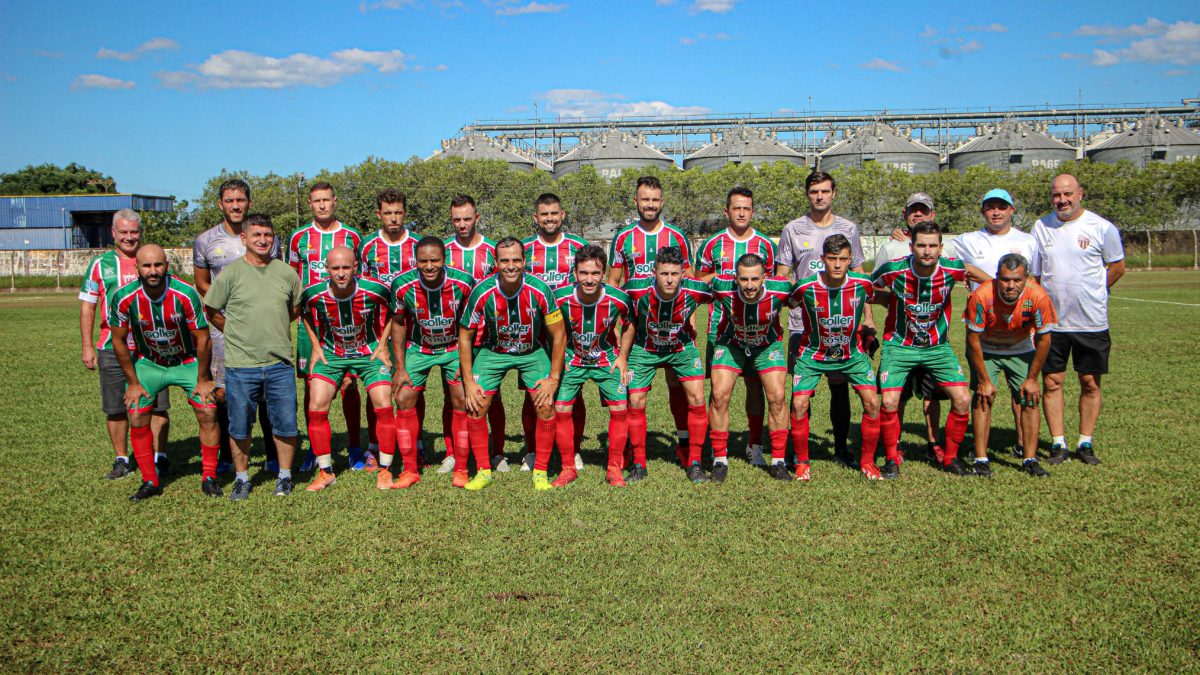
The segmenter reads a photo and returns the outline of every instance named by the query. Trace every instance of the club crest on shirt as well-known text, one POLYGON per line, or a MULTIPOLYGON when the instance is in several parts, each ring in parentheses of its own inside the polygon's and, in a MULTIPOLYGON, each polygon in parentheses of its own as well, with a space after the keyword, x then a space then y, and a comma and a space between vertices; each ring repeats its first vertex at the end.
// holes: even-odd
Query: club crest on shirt
POLYGON ((1080 248, 1084 250, 1088 249, 1092 243, 1090 238, 1085 235, 1080 234, 1077 239, 1077 242, 1080 248))

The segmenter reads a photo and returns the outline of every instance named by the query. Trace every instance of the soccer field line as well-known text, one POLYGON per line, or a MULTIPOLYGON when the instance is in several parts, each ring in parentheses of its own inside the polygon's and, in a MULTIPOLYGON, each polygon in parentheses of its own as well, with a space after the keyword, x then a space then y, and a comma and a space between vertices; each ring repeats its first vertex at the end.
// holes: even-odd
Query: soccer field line
POLYGON ((4 298, 0 299, 0 303, 7 302, 15 302, 32 300, 43 299, 45 296, 23 296, 25 297, 4 298))
POLYGON ((1200 304, 1190 303, 1184 303, 1168 301, 1164 301, 1136 298, 1125 296, 1115 296, 1109 296, 1114 299, 1131 300, 1129 301, 1145 302, 1190 307, 1200 307, 1200 304))

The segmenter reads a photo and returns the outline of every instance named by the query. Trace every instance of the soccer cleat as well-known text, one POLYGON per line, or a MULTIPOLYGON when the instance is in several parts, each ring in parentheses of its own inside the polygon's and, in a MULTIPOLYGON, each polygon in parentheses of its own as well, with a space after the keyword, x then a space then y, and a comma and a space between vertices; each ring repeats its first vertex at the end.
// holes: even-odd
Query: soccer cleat
POLYGON ((264 471, 269 474, 278 474, 280 468, 277 460, 268 460, 264 462, 263 467, 264 471))
POLYGON ((455 468, 455 459, 453 455, 447 455, 442 461, 436 471, 439 474, 443 474, 453 472, 455 468))
POLYGON ((802 462, 797 464, 795 471, 795 480, 802 481, 810 481, 812 480, 810 463, 806 462, 802 462))
POLYGON ((1046 462, 1052 465, 1057 465, 1070 460, 1070 455, 1069 451, 1065 445, 1054 444, 1051 448, 1050 455, 1046 462))
POLYGON ((132 472, 129 461, 120 459, 115 459, 110 472, 104 477, 108 480, 118 480, 129 476, 132 472))
POLYGON ((459 471, 455 470, 452 475, 452 487, 457 488, 465 488, 469 481, 469 476, 466 470, 459 471))
POLYGON ((648 471, 646 466, 634 464, 625 477, 626 484, 629 484, 641 481, 648 478, 648 471))
POLYGON ((1034 477, 1049 477, 1050 475, 1041 465, 1037 459, 1028 459, 1023 462, 1023 470, 1030 475, 1034 477))
POLYGON ((380 490, 390 490, 393 486, 393 478, 389 467, 384 467, 376 473, 376 487, 380 490))
POLYGON ((620 468, 615 466, 609 466, 606 472, 606 482, 613 487, 624 487, 627 485, 622 475, 622 472, 620 468))
MULTIPOLYGON (((521 464, 521 471, 526 472, 533 470, 533 468, 535 461, 535 453, 527 453, 523 458, 521 464)), ((508 466, 506 462, 504 466, 508 466)))
POLYGON ((860 470, 867 479, 872 480, 882 480, 883 477, 878 467, 872 463, 862 463, 860 466, 860 470))
POLYGON ((945 450, 938 443, 929 443, 927 447, 927 452, 932 461, 939 465, 944 464, 945 450))
POLYGON ((697 463, 688 468, 687 477, 693 484, 698 484, 708 482, 709 479, 702 468, 699 463, 697 463))
POLYGON ((278 478, 276 481, 273 494, 278 497, 283 496, 290 496, 294 488, 294 483, 290 477, 278 478))
POLYGON ((554 487, 549 481, 546 472, 543 470, 535 470, 533 471, 532 480, 535 491, 544 491, 553 489, 554 487))
POLYGON ((484 489, 493 482, 493 479, 491 470, 481 470, 463 487, 469 491, 478 491, 484 489))
MULTIPOLYGON (((506 473, 511 471, 510 466, 505 455, 500 455, 492 456, 491 463, 494 471, 501 473, 506 473)), ((532 461, 530 465, 532 467, 532 461)))
POLYGON ((576 469, 564 468, 556 479, 552 484, 553 487, 558 488, 564 487, 573 482, 578 478, 578 472, 576 469))
POLYGON ((169 475, 171 467, 170 461, 165 454, 155 458, 155 467, 157 475, 161 482, 161 480, 169 475))
POLYGON ((420 474, 414 471, 403 471, 391 485, 392 489, 404 489, 409 488, 420 482, 421 479, 420 474))
POLYGON ((361 448, 352 446, 348 448, 348 464, 350 470, 355 471, 364 470, 366 466, 366 460, 364 451, 361 448))
POLYGON ((990 465, 990 461, 975 461, 973 467, 975 475, 984 478, 992 478, 993 474, 990 465))
POLYGON ((746 452, 748 460, 752 466, 761 467, 766 465, 763 454, 763 450, 761 445, 751 445, 747 447, 746 452))
POLYGON ((882 478, 890 480, 899 478, 900 470, 898 462, 891 459, 889 459, 884 464, 882 468, 879 472, 882 478))
POLYGON ((140 502, 162 494, 162 488, 146 480, 130 498, 130 502, 140 502))
POLYGON ((966 476, 971 475, 975 472, 961 460, 956 457, 950 463, 943 466, 944 471, 956 476, 966 476))
POLYGON ((1024 449, 1018 444, 1014 444, 1010 450, 1013 456, 1018 459, 1024 459, 1024 449))
POLYGON ((216 469, 216 473, 218 476, 231 474, 235 472, 235 466, 230 462, 218 462, 216 469))
POLYGON ((248 480, 237 479, 234 483, 229 499, 232 501, 238 501, 245 500, 249 497, 251 490, 251 484, 248 480))
POLYGON ((202 494, 208 497, 217 498, 223 496, 223 493, 215 478, 211 477, 207 477, 202 480, 202 494))
POLYGON ((772 464, 768 472, 771 477, 777 480, 784 481, 790 481, 794 479, 793 473, 790 473, 785 463, 777 463, 772 464))
POLYGON ((1085 464, 1090 465, 1098 465, 1101 463, 1094 453, 1093 445, 1090 442, 1079 445, 1076 451, 1078 459, 1085 464))
POLYGON ((575 455, 575 459, 574 463, 576 472, 582 472, 584 468, 584 462, 582 456, 577 452, 575 455))
POLYGON ((310 450, 298 469, 299 472, 305 473, 312 472, 317 466, 315 454, 310 450))
POLYGON ((379 465, 377 457, 375 453, 368 450, 365 455, 365 463, 364 470, 371 474, 375 474, 380 470, 381 466, 379 465))
POLYGON ((853 467, 858 458, 853 456, 845 445, 840 445, 835 447, 834 452, 834 456, 835 460, 844 465, 853 467))
POLYGON ((321 468, 305 490, 311 492, 319 491, 328 487, 336 483, 336 475, 330 471, 321 468))
POLYGON ((727 480, 728 474, 728 463, 714 463, 712 471, 710 475, 709 480, 714 483, 721 484, 727 480))

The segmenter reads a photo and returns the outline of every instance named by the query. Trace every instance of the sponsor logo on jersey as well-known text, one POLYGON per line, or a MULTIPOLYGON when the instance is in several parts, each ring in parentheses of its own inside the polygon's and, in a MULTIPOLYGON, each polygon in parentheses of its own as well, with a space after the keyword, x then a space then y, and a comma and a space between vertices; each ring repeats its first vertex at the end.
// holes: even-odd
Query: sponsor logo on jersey
POLYGON ((549 271, 535 275, 540 277, 543 281, 552 286, 557 286, 564 282, 568 277, 568 273, 557 271, 549 271))
POLYGON ((818 318, 818 324, 823 327, 828 328, 843 328, 851 326, 853 323, 853 317, 843 316, 831 316, 831 317, 818 318))
POLYGON ((179 332, 163 327, 162 327, 143 332, 144 337, 150 340, 158 342, 167 342, 175 339, 175 338, 179 332))
POLYGON ((636 276, 648 276, 653 273, 653 263, 640 263, 633 265, 633 271, 636 276))
POLYGON ((930 315, 941 311, 942 307, 942 303, 926 302, 918 302, 909 306, 909 311, 914 314, 921 315, 930 315))
POLYGON ((324 272, 326 269, 326 265, 324 260, 314 260, 308 260, 307 266, 310 271, 319 272, 324 272))
POLYGON ((334 326, 331 326, 331 331, 337 336, 341 338, 346 339, 357 337, 359 333, 359 327, 354 325, 338 325, 334 326))
POLYGON ((437 316, 426 319, 422 319, 417 322, 423 328, 434 330, 448 328, 454 324, 454 319, 452 318, 441 316, 437 316))

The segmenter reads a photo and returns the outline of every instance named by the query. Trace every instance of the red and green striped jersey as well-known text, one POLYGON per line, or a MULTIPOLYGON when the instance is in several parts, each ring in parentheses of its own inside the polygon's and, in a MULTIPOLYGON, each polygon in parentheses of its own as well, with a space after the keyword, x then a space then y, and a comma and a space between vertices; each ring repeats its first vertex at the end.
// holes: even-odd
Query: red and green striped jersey
POLYGON ((388 288, 381 283, 371 279, 359 277, 355 281, 354 292, 349 297, 342 299, 335 296, 328 279, 312 284, 304 289, 301 300, 301 312, 312 321, 322 349, 326 354, 344 358, 369 357, 377 346, 388 319, 388 288))
POLYGON ((495 352, 516 355, 527 354, 542 347, 541 338, 545 325, 561 321, 561 314, 554 302, 552 290, 536 276, 524 275, 523 282, 512 297, 506 296, 501 289, 499 275, 492 275, 483 280, 473 289, 461 316, 460 322, 463 327, 483 332, 484 338, 476 343, 495 352))
POLYGON ((428 287, 422 279, 419 270, 410 270, 397 277, 391 284, 391 306, 392 312, 403 317, 406 323, 408 345, 395 345, 397 349, 407 349, 410 344, 426 354, 439 354, 458 349, 458 329, 457 320, 459 309, 464 305, 474 286, 474 280, 468 273, 445 266, 442 284, 435 288, 428 287))
MULTIPOLYGON (((135 258, 124 258, 114 250, 109 250, 92 258, 83 279, 78 297, 82 301, 98 305, 96 315, 99 319, 99 337, 95 347, 99 350, 112 350, 109 311, 111 296, 116 290, 138 278, 135 258)), ((131 336, 127 342, 127 346, 136 352, 136 345, 131 336)))
POLYGON ((764 347, 782 339, 779 317, 780 309, 787 304, 795 289, 793 283, 782 277, 768 277, 764 279, 759 299, 753 302, 745 301, 735 277, 728 275, 719 275, 711 280, 714 307, 719 308, 712 314, 722 316, 721 323, 716 332, 718 343, 743 349, 764 347))
POLYGON ((820 273, 808 276, 797 283, 796 297, 799 304, 793 311, 802 312, 804 329, 801 334, 802 349, 798 358, 821 362, 842 361, 850 358, 855 352, 862 353, 861 346, 857 336, 863 314, 874 293, 870 277, 864 274, 849 272, 841 287, 829 288, 824 284, 820 273))
POLYGON ((559 241, 555 244, 547 244, 537 235, 523 240, 526 272, 538 277, 554 290, 566 284, 573 284, 575 280, 573 270, 575 255, 579 250, 588 244, 587 240, 562 232, 559 241))
POLYGON ((689 319, 701 304, 711 302, 713 297, 709 284, 685 276, 675 297, 669 300, 662 299, 658 293, 654 276, 631 280, 624 288, 629 297, 636 329, 634 344, 650 352, 665 353, 682 351, 695 342, 695 331, 689 319))
POLYGON ((127 328, 137 346, 138 355, 166 368, 189 363, 196 359, 197 354, 191 331, 208 328, 200 296, 193 286, 168 274, 165 278, 165 287, 160 298, 150 298, 139 279, 122 286, 112 295, 109 325, 127 328))
POLYGON ((679 246, 683 255, 683 270, 690 268, 690 256, 688 242, 682 232, 663 220, 655 232, 649 233, 641 228, 638 221, 634 221, 618 231, 611 242, 609 256, 609 261, 612 268, 625 269, 627 280, 653 276, 653 267, 658 249, 670 246, 679 246))
POLYGON ((453 235, 445 240, 446 252, 446 266, 461 270, 471 275, 477 283, 492 274, 495 264, 495 242, 486 237, 481 237, 481 242, 470 248, 463 247, 453 235))
POLYGON ((619 332, 622 324, 628 322, 631 309, 629 296, 623 291, 606 283, 601 286, 600 296, 594 303, 586 304, 578 297, 576 284, 570 284, 558 288, 554 293, 554 298, 566 324, 568 338, 566 350, 567 364, 571 366, 586 366, 611 367, 619 353, 619 332))
POLYGON ((697 275, 717 274, 735 275, 735 266, 738 259, 745 254, 755 253, 764 260, 767 274, 774 274, 776 246, 772 240, 751 229, 748 238, 739 241, 728 228, 704 241, 697 250, 694 266, 697 275))
POLYGON ((418 240, 406 228, 400 242, 390 243, 381 230, 364 239, 358 251, 360 273, 365 276, 377 279, 387 285, 406 271, 414 269, 416 265, 416 245, 418 240))
POLYGON ((361 235, 354 229, 339 223, 330 232, 323 231, 314 223, 310 223, 292 233, 289 239, 287 254, 287 261, 299 274, 302 285, 307 287, 326 278, 325 259, 329 252, 337 246, 345 246, 357 254, 362 240, 361 235))
POLYGON ((870 277, 877 288, 891 290, 883 339, 892 344, 917 347, 928 347, 947 344, 951 309, 951 292, 955 283, 963 283, 967 277, 964 262, 955 258, 941 257, 929 277, 921 277, 912 269, 912 255, 883 264, 870 277))

